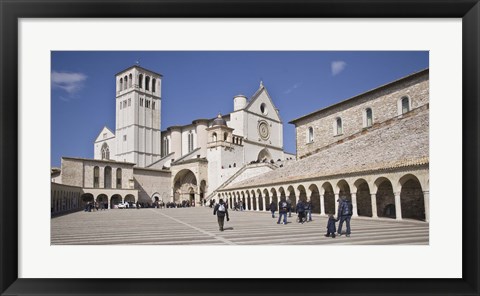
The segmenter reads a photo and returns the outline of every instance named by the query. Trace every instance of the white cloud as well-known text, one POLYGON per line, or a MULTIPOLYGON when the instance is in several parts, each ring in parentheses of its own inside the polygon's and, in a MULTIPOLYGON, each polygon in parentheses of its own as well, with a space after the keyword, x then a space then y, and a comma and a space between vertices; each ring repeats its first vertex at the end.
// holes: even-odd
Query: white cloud
POLYGON ((335 76, 342 72, 346 67, 347 65, 348 64, 344 61, 333 61, 331 64, 331 70, 332 76, 335 76))
POLYGON ((83 87, 83 82, 87 79, 86 75, 82 73, 78 73, 60 72, 53 71, 51 74, 52 87, 61 89, 68 93, 71 97, 83 87))
POLYGON ((284 90, 284 94, 288 94, 292 92, 294 90, 301 86, 302 83, 295 83, 294 85, 289 88, 285 91, 284 90))

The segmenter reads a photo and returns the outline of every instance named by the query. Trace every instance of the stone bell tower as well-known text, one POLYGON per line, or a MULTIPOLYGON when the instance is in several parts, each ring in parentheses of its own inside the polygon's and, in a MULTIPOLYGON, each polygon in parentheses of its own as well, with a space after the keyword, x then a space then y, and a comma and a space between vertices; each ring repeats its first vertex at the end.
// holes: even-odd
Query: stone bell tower
POLYGON ((116 74, 116 150, 115 152, 117 161, 123 161, 135 163, 140 167, 145 167, 161 158, 161 83, 162 75, 136 65, 134 65, 116 74))

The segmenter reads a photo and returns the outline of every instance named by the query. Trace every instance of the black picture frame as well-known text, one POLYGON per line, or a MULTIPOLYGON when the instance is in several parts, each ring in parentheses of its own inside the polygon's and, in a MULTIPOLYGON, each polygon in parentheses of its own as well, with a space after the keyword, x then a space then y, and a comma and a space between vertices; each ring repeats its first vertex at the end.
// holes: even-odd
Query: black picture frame
MULTIPOLYGON (((1 211, 0 232, 0 295, 192 295, 196 294, 247 295, 285 294, 290 295, 306 294, 313 295, 479 295, 479 215, 478 193, 479 117, 479 88, 480 80, 479 53, 480 6, 477 0, 369 0, 365 1, 345 0, 294 0, 254 1, 226 0, 151 0, 137 1, 133 0, 111 1, 70 0, 66 1, 28 0, 24 1, 0 0, 1 37, 0 124, 0 184, 1 194, 0 201, 1 211), (462 255, 463 278, 459 279, 220 279, 18 279, 18 212, 14 210, 18 200, 18 81, 18 19, 23 18, 75 18, 118 18, 133 17, 140 18, 163 17, 222 17, 351 18, 462 18, 463 74, 462 118, 463 122, 462 159, 463 244, 462 255)), ((281 272, 283 267, 273 260, 272 271, 281 272)), ((235 268, 234 263, 227 263, 226 269, 235 268)), ((458 189, 454 189, 450 194, 458 194, 458 189)), ((336 266, 337 271, 341 274, 340 267, 336 266)))

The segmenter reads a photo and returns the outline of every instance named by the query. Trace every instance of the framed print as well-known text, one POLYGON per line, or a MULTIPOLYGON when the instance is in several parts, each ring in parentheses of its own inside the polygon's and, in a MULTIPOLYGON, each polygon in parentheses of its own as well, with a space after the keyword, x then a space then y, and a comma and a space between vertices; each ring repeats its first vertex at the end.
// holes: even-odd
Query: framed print
POLYGON ((2 26, 1 41, 1 225, 1 295, 76 294, 188 295, 221 293, 227 295, 295 294, 478 295, 478 159, 479 1, 264 1, 248 3, 232 1, 147 1, 60 1, 53 3, 41 0, 19 2, 1 1, 2 26))

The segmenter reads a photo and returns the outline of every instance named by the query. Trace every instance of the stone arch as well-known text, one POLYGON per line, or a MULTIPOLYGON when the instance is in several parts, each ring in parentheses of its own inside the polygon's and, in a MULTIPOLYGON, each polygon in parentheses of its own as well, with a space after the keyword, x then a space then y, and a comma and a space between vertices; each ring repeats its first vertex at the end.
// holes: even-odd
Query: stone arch
POLYGON ((304 202, 308 201, 307 200, 307 195, 305 187, 302 185, 298 185, 300 186, 297 186, 298 195, 298 199, 303 201, 304 202))
POLYGON ((350 186, 346 180, 342 179, 343 180, 339 180, 336 185, 337 191, 339 195, 339 197, 345 197, 346 199, 351 201, 351 193, 350 186))
MULTIPOLYGON (((203 203, 204 198, 205 200, 205 194, 207 185, 205 180, 203 180, 200 182, 199 193, 199 197, 200 207, 203 203)), ((226 198, 226 196, 224 196, 224 200, 228 202, 226 198)), ((231 203, 228 204, 231 205, 231 203)))
POLYGON ((275 188, 271 188, 270 190, 271 194, 271 200, 277 205, 279 201, 277 194, 277 192, 275 188))
POLYGON ((266 187, 263 191, 263 196, 265 200, 265 209, 263 210, 267 211, 269 210, 269 206, 271 202, 271 200, 268 189, 266 187))
POLYGON ((196 193, 198 192, 197 179, 195 175, 191 170, 187 169, 182 169, 176 174, 173 180, 173 187, 175 195, 174 202, 176 203, 180 203, 183 201, 190 201, 191 203, 192 197, 192 190, 193 192, 193 200, 195 200, 196 193))
POLYGON ((312 213, 315 213, 320 214, 321 208, 320 201, 320 197, 319 190, 316 184, 312 184, 308 187, 310 194, 310 198, 309 198, 312 204, 312 213))
POLYGON ((155 204, 163 201, 161 197, 160 193, 156 192, 152 194, 151 199, 154 204, 155 202, 155 204))
POLYGON ((411 174, 406 174, 399 179, 399 184, 401 187, 400 196, 401 206, 402 218, 407 218, 425 221, 425 204, 423 190, 419 179, 415 175, 411 174))
POLYGON ((290 199, 292 206, 292 211, 294 211, 293 207, 294 208, 297 202, 297 197, 295 193, 295 188, 291 185, 287 187, 287 192, 286 190, 287 196, 288 194, 287 200, 290 199))
POLYGON ((268 161, 272 160, 272 158, 271 154, 267 148, 263 148, 259 153, 257 157, 257 161, 261 162, 268 161))
POLYGON ((359 216, 373 217, 372 210, 372 200, 371 195, 370 188, 367 181, 366 180, 361 178, 361 179, 356 180, 354 183, 354 187, 356 191, 356 196, 357 212, 359 216))
POLYGON ((92 202, 94 201, 94 197, 93 194, 89 193, 85 193, 81 195, 81 199, 83 203, 83 204, 87 204, 88 202, 92 202))
POLYGON ((96 202, 97 202, 99 206, 104 206, 106 203, 108 206, 108 196, 105 194, 99 194, 96 198, 96 202))
POLYGON ((279 187, 278 192, 279 192, 279 196, 280 200, 282 199, 286 199, 286 193, 284 188, 283 187, 279 187))
POLYGON ((115 194, 111 196, 110 201, 110 208, 116 208, 117 205, 121 203, 122 203, 122 196, 118 194, 115 194))
POLYGON ((254 190, 251 190, 251 210, 252 210, 256 211, 257 209, 256 203, 257 197, 254 190))
POLYGON ((335 214, 335 209, 336 205, 335 196, 332 185, 330 182, 326 182, 321 186, 322 190, 324 193, 324 200, 325 214, 335 214))
POLYGON ((133 207, 135 205, 136 199, 135 201, 135 196, 131 194, 129 194, 125 196, 124 201, 125 202, 126 202, 131 206, 133 207))
POLYGON ((261 189, 257 189, 256 195, 257 197, 257 210, 259 211, 261 211, 265 210, 263 208, 263 199, 264 197, 262 193, 261 189))
POLYGON ((374 181, 376 190, 377 212, 378 217, 396 218, 395 197, 394 195, 392 182, 386 177, 380 177, 374 181))

